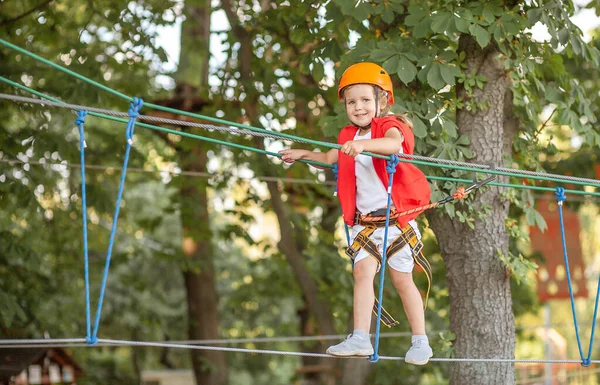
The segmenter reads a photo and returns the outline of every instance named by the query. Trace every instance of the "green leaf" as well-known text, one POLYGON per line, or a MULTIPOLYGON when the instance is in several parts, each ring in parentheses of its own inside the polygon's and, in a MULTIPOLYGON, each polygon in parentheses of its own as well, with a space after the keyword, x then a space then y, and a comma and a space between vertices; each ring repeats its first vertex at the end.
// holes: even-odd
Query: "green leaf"
POLYGON ((395 55, 391 57, 383 63, 383 66, 389 74, 395 74, 399 72, 400 66, 400 55, 394 54, 395 55))
POLYGON ((447 32, 451 29, 451 25, 453 20, 453 15, 448 12, 439 12, 432 17, 431 30, 436 33, 443 33, 447 32))
POLYGON ((483 48, 487 46, 491 39, 491 35, 488 31, 477 24, 473 24, 469 29, 470 33, 474 36, 479 45, 483 48))
POLYGON ((443 121, 442 119, 442 124, 443 128, 447 135, 451 136, 449 137, 455 138, 458 136, 456 124, 451 120, 447 119, 449 120, 444 119, 443 121))
POLYGON ((460 75, 460 71, 454 66, 446 65, 440 65, 440 69, 441 75, 446 84, 455 85, 455 78, 460 75))
POLYGON ((417 73, 417 69, 415 65, 406 57, 402 55, 399 60, 398 66, 398 70, 397 72, 402 82, 407 85, 415 79, 417 73))
POLYGON ((531 9, 527 11, 527 15, 528 21, 530 26, 532 26, 539 22, 542 16, 542 10, 538 8, 534 8, 536 9, 531 9))
POLYGON ((429 34, 431 21, 429 18, 425 18, 427 19, 424 19, 420 22, 414 27, 413 32, 415 38, 423 38, 427 36, 429 34))
POLYGON ((427 81, 429 85, 433 88, 437 90, 443 88, 446 84, 442 76, 441 71, 441 66, 438 61, 433 63, 427 75, 427 81))
POLYGON ((382 14, 382 19, 385 23, 389 24, 393 22, 395 18, 395 13, 391 11, 384 11, 382 14))
POLYGON ((456 28, 459 32, 464 33, 468 33, 471 22, 468 21, 460 17, 455 17, 454 20, 456 28))
POLYGON ((425 138, 427 135, 427 127, 420 118, 413 114, 412 118, 413 126, 414 126, 413 131, 414 135, 418 138, 425 138))
POLYGON ((312 75, 315 80, 315 81, 320 82, 323 78, 325 74, 324 65, 319 61, 313 63, 312 75))
MULTIPOLYGON (((370 54, 370 59, 375 62, 380 63, 384 62, 391 57, 396 54, 389 46, 383 49, 378 49, 374 51, 370 54)), ((392 71, 386 68, 390 73, 392 71)))
POLYGON ((484 6, 482 14, 483 18, 488 24, 492 24, 495 20, 495 16, 493 12, 489 7, 485 6, 484 6))

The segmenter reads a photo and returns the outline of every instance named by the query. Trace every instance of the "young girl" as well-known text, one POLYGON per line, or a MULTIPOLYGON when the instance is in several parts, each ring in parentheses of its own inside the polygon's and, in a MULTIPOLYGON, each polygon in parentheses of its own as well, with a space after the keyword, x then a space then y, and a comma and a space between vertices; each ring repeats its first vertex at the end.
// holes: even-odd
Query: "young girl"
MULTIPOLYGON (((325 153, 298 149, 288 149, 281 151, 283 161, 290 163, 302 159, 331 164, 338 163, 338 195, 340 199, 344 221, 353 228, 352 242, 346 253, 353 259, 355 284, 353 305, 354 325, 353 333, 341 343, 328 348, 326 353, 337 356, 368 356, 373 354, 373 348, 369 337, 371 314, 375 299, 373 280, 380 267, 383 242, 389 178, 385 160, 359 154, 365 151, 386 155, 404 153, 413 153, 414 139, 409 121, 405 117, 386 116, 394 102, 391 78, 383 68, 373 63, 357 63, 348 68, 341 77, 338 89, 338 97, 344 102, 347 115, 352 124, 343 128, 338 137, 338 143, 342 146, 340 150, 333 149, 325 153)), ((426 364, 432 354, 425 331, 423 302, 412 277, 414 259, 423 252, 419 231, 414 220, 418 214, 394 218, 394 213, 428 204, 430 192, 425 175, 412 164, 399 163, 393 180, 392 193, 393 209, 389 224, 387 257, 394 286, 399 294, 412 331, 412 345, 405 357, 406 362, 418 365, 426 364)))

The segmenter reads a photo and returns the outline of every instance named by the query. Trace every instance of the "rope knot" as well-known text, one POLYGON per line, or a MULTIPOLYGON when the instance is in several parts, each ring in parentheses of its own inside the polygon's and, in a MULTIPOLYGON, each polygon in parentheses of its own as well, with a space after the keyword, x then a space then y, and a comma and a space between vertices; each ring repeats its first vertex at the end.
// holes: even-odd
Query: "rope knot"
POLYGON ((460 186, 453 195, 454 199, 459 200, 465 198, 466 196, 467 195, 463 186, 460 186))
POLYGON ((95 335, 94 337, 86 337, 86 343, 90 346, 94 346, 98 343, 98 339, 95 335))
POLYGON ((581 365, 584 367, 589 367, 591 364, 591 360, 590 358, 586 358, 582 360, 581 365))
POLYGON ((399 158, 397 155, 393 154, 394 155, 390 155, 390 159, 387 162, 386 170, 388 174, 392 174, 396 172, 396 168, 399 163, 399 158))
POLYGON ((74 123, 78 126, 85 123, 86 121, 85 117, 88 113, 89 112, 85 110, 81 110, 77 112, 78 117, 77 118, 74 123))
POLYGON ((565 193, 564 188, 560 187, 556 187, 555 192, 555 196, 558 203, 561 204, 566 200, 566 196, 565 193))
POLYGON ((131 118, 136 118, 139 116, 139 112, 142 107, 143 107, 144 101, 140 98, 134 97, 132 103, 131 101, 130 107, 128 111, 128 113, 131 118))

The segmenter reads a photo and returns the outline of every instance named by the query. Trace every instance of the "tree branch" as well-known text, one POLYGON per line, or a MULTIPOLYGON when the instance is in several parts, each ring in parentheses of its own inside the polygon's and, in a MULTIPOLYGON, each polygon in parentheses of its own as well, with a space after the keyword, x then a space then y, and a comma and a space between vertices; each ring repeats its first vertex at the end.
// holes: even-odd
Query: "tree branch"
POLYGON ((43 8, 53 1, 55 0, 46 0, 41 3, 22 14, 16 17, 10 19, 4 20, 0 23, 0 27, 3 26, 13 23, 25 17, 38 10, 43 8))

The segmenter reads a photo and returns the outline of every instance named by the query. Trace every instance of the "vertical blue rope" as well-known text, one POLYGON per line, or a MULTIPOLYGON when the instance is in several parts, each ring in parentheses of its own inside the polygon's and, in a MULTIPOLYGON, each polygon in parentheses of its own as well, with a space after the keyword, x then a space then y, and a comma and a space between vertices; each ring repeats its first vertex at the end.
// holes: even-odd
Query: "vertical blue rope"
POLYGON ((591 366, 592 347, 593 349, 594 336, 597 320, 598 311, 600 296, 600 275, 599 277, 597 287, 597 291, 596 295, 594 312, 593 317, 591 328, 591 332, 590 341, 587 359, 582 362, 582 366, 591 366))
POLYGON ((97 336, 99 325, 106 286, 111 259, 113 246, 117 228, 118 219, 128 164, 132 142, 136 119, 144 103, 142 99, 138 98, 133 98, 128 112, 130 117, 126 129, 126 136, 127 142, 123 165, 116 204, 111 231, 103 276, 100 292, 93 333, 91 339, 88 343, 92 345, 97 344, 97 336))
POLYGON ((374 354, 368 359, 372 362, 376 362, 380 359, 378 353, 381 325, 381 317, 383 297, 383 293, 385 276, 386 260, 387 256, 386 254, 388 235, 390 215, 392 199, 391 196, 392 191, 393 179, 399 160, 398 156, 392 154, 387 162, 386 170, 389 175, 389 181, 387 193, 388 197, 384 235, 381 265, 378 301, 378 306, 375 337, 374 354))
POLYGON ((80 152, 81 174, 82 206, 83 228, 84 267, 85 296, 86 316, 86 340, 90 342, 91 334, 91 316, 90 301, 89 278, 88 240, 87 221, 86 181, 85 172, 85 148, 86 146, 84 134, 84 124, 86 120, 85 117, 89 112, 85 110, 80 110, 77 114, 78 116, 75 122, 79 129, 80 139, 80 152))
POLYGON ((568 283, 572 313, 573 316, 576 338, 581 360, 582 360, 581 365, 585 367, 590 366, 591 362, 591 358, 598 307, 600 291, 600 277, 599 280, 599 284, 595 304, 594 314, 587 358, 583 356, 583 351, 580 336, 576 313, 572 283, 569 265, 563 215, 563 202, 567 199, 563 188, 557 187, 555 191, 556 201, 557 199, 560 222, 561 236, 563 248, 563 252, 568 283))

